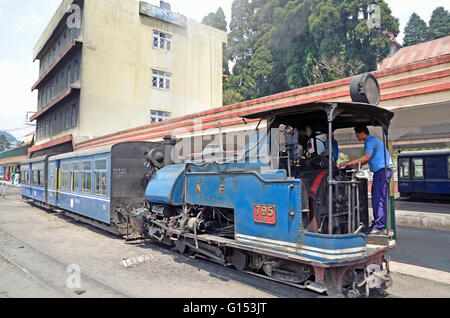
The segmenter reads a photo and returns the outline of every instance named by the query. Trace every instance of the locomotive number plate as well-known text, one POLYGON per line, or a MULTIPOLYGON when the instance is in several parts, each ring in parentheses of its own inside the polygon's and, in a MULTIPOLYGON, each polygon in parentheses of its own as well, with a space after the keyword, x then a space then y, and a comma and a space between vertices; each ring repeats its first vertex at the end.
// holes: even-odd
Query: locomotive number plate
POLYGON ((271 205, 255 204, 254 207, 254 221, 257 223, 272 224, 276 224, 276 205, 271 205))

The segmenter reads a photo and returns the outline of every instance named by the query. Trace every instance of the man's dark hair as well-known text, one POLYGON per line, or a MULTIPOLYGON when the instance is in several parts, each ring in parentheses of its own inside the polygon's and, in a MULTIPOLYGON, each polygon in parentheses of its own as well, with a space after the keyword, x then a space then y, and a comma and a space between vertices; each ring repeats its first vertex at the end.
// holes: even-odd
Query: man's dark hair
POLYGON ((367 126, 361 125, 359 125, 354 128, 355 132, 355 133, 359 133, 364 132, 365 134, 370 135, 369 128, 368 130, 367 126))

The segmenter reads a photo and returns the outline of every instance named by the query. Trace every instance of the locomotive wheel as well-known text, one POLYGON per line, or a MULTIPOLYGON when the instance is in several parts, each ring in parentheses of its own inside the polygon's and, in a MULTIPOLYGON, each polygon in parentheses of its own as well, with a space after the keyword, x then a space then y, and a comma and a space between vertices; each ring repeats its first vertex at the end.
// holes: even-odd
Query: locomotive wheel
POLYGON ((233 249, 231 255, 231 260, 233 265, 237 270, 242 271, 246 269, 248 265, 249 261, 249 258, 247 254, 236 249, 233 249))

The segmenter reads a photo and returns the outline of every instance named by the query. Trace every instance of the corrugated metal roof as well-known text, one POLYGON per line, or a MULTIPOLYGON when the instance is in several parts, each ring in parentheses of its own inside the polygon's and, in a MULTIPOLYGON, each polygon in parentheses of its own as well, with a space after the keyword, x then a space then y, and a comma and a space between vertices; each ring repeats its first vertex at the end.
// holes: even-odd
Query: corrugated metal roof
POLYGON ((104 146, 91 149, 78 151, 74 152, 66 153, 59 155, 53 156, 48 160, 53 161, 63 159, 71 158, 75 158, 87 156, 92 155, 107 153, 110 153, 112 148, 115 145, 107 145, 109 146, 104 146))
POLYGON ((382 63, 379 69, 385 69, 392 68, 403 65, 412 63, 423 60, 429 59, 434 57, 446 55, 450 54, 450 36, 449 36, 407 47, 401 49, 393 56, 385 59, 382 63))

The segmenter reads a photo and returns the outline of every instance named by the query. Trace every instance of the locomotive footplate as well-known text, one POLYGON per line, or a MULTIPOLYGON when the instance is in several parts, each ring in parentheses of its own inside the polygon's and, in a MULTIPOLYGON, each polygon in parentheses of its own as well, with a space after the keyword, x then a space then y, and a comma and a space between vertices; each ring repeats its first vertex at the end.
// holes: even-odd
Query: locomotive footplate
MULTIPOLYGON (((232 265, 241 271, 254 275, 277 281, 288 285, 304 289, 310 289, 320 293, 326 292, 329 295, 337 295, 342 294, 340 290, 346 280, 351 276, 352 282, 346 290, 345 294, 350 297, 359 296, 363 294, 369 295, 370 289, 382 283, 382 278, 387 277, 386 285, 392 283, 389 274, 388 260, 385 259, 385 254, 396 245, 395 240, 389 240, 388 245, 367 244, 367 248, 368 254, 364 259, 344 261, 339 263, 322 261, 312 259, 291 253, 279 251, 259 246, 240 243, 232 239, 225 238, 207 234, 194 235, 194 234, 187 233, 183 235, 185 238, 195 240, 223 248, 230 248, 233 250, 232 254, 241 254, 246 255, 256 254, 263 255, 272 259, 276 259, 295 263, 313 268, 314 279, 309 279, 296 284, 294 281, 279 279, 276 274, 273 277, 262 275, 247 268, 248 258, 237 257, 238 263, 234 264, 235 257, 229 258, 230 264, 224 257, 222 264, 227 265, 232 265), (361 274, 356 278, 355 270, 359 270, 361 274), (375 279, 380 282, 376 284, 370 283, 375 279), (384 270, 383 263, 387 263, 384 270)), ((262 271, 267 274, 267 270, 261 267, 262 271)))
POLYGON ((371 234, 367 235, 367 244, 380 245, 385 246, 389 246, 390 243, 393 239, 395 235, 394 231, 390 230, 392 231, 389 231, 389 234, 371 234))
POLYGON ((190 233, 186 233, 182 235, 187 238, 194 239, 205 242, 209 244, 215 244, 222 247, 229 247, 262 254, 275 257, 282 259, 294 261, 316 266, 327 267, 335 267, 361 264, 366 262, 369 257, 382 252, 386 252, 396 246, 396 241, 391 239, 388 245, 371 244, 367 244, 368 255, 364 259, 358 260, 351 260, 339 263, 316 260, 286 252, 281 251, 277 251, 259 246, 240 243, 234 240, 208 234, 200 234, 196 236, 190 233))

